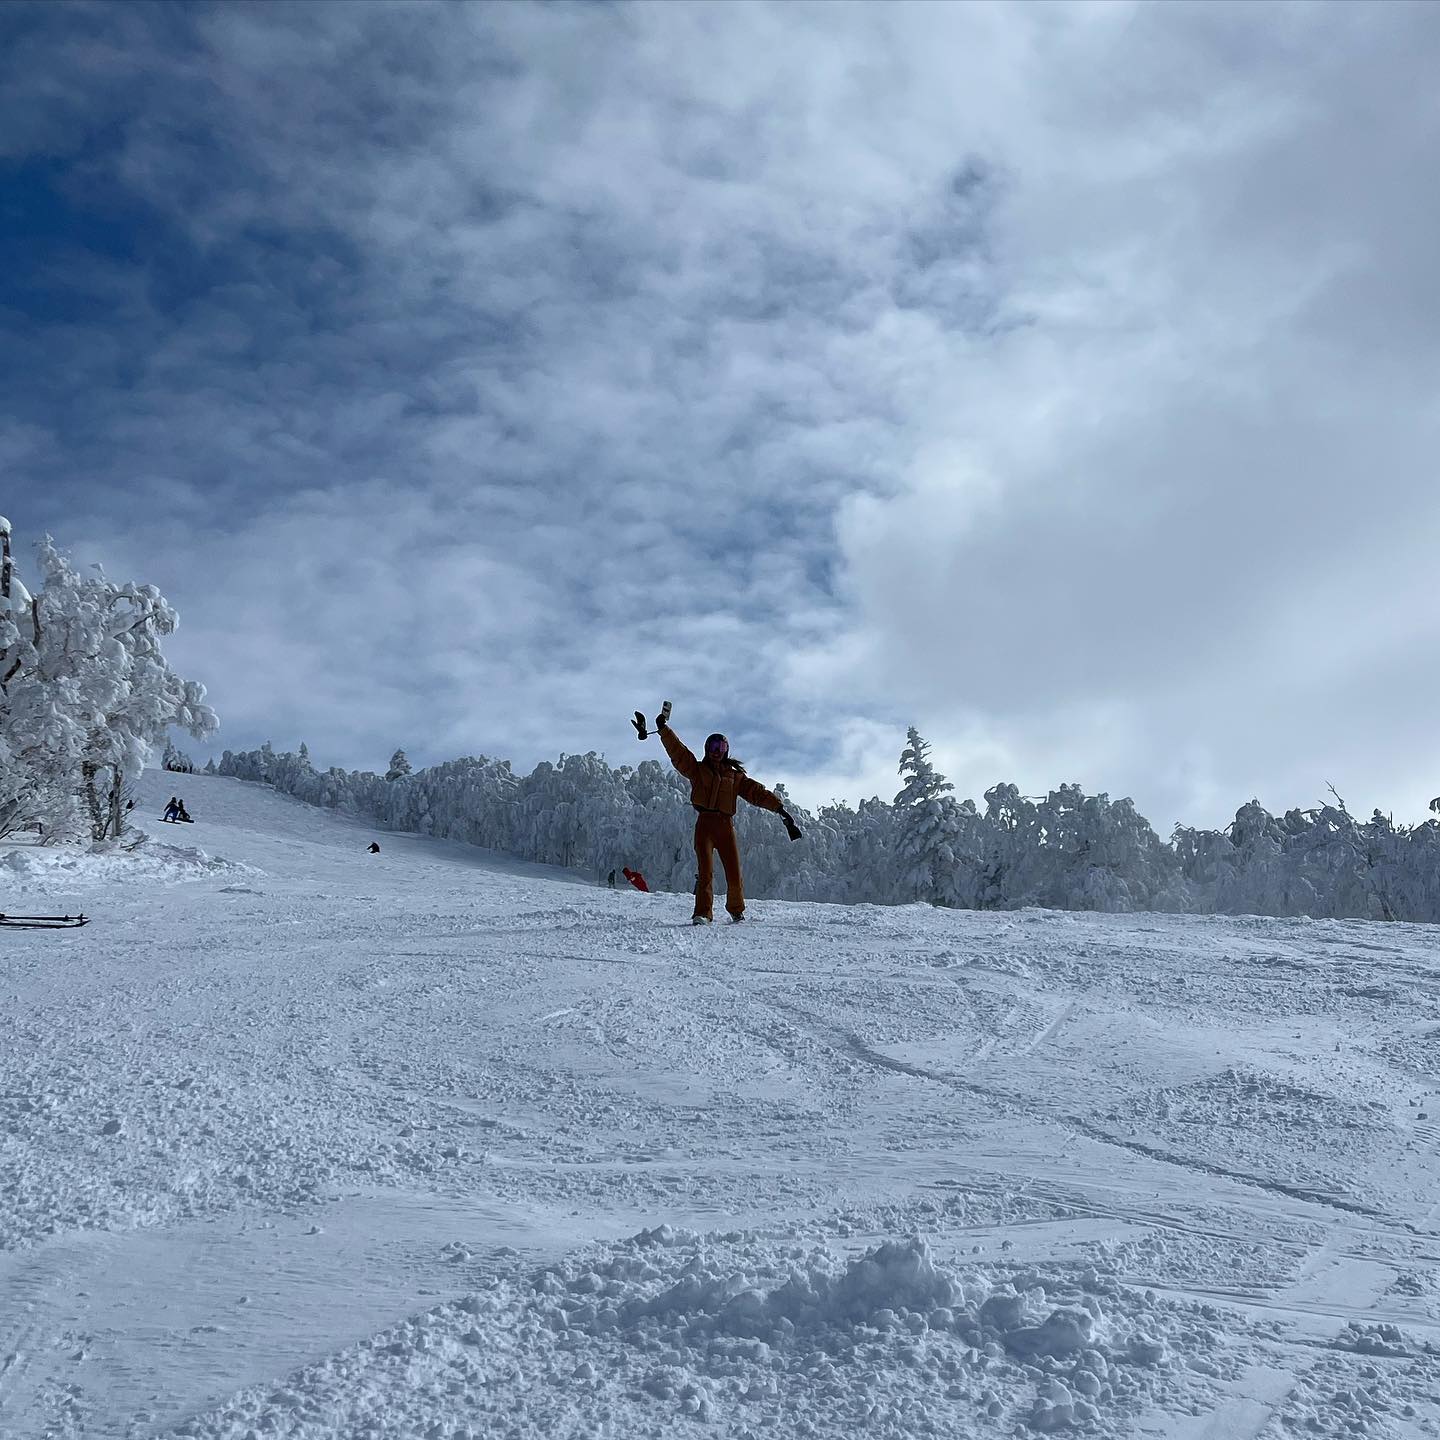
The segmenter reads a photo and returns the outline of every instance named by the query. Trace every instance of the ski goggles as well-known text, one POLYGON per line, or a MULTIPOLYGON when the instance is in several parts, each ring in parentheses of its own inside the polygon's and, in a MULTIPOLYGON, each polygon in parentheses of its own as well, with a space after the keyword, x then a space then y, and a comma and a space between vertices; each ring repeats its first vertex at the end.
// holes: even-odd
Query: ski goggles
POLYGON ((721 757, 728 755, 728 741, 724 735, 715 734, 707 738, 705 748, 707 755, 721 757))

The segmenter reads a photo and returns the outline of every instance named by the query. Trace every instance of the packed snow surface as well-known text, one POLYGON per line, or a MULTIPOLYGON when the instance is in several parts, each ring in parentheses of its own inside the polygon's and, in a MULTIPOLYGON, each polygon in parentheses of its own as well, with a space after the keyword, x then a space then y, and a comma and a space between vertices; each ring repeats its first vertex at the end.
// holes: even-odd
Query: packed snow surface
MULTIPOLYGON (((194 827, 100 854, 0 847, 0 910, 93 915, 84 931, 0 930, 0 1436, 763 1437, 1075 1435, 1209 1437, 1440 1436, 1440 943, 1432 929, 1357 923, 751 904, 751 924, 693 930, 686 897, 603 889, 454 844, 381 833, 237 780, 183 777, 194 827)), ((147 776, 143 807, 157 815, 176 777, 147 776)))

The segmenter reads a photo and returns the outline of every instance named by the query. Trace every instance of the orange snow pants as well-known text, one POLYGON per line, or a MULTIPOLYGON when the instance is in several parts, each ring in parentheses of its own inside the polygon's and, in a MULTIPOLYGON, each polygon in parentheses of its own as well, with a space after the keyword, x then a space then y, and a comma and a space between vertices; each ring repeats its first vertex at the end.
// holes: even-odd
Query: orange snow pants
POLYGON ((745 906, 738 844, 732 817, 715 812, 703 811, 697 815, 694 843, 697 857, 694 915, 712 919, 713 903, 713 855, 718 851, 724 871, 727 887, 726 908, 732 916, 743 916, 745 906))

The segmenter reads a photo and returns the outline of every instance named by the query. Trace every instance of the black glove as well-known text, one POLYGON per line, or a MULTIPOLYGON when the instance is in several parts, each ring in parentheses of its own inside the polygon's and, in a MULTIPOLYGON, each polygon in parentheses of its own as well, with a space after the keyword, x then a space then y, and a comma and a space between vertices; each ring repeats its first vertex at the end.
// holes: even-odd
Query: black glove
POLYGON ((637 710, 631 723, 636 728, 639 739, 642 741, 647 738, 647 730, 644 716, 642 712, 637 710))
POLYGON ((781 810, 780 814, 789 836, 792 841, 799 841, 802 837, 802 832, 788 811, 781 810))
POLYGON ((671 712, 671 701, 667 700, 663 703, 661 713, 656 717, 655 724, 656 731, 667 728, 671 712))

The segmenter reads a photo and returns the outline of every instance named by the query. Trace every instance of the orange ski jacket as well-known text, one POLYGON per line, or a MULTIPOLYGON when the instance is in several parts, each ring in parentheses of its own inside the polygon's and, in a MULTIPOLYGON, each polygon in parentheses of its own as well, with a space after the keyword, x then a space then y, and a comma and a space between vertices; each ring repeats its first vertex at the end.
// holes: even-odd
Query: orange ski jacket
POLYGON ((674 768, 691 783, 691 803, 696 810, 733 817, 736 812, 738 797, 757 807, 780 814, 784 807, 779 797, 739 770, 715 764, 708 759, 700 762, 667 725, 658 732, 674 768))

